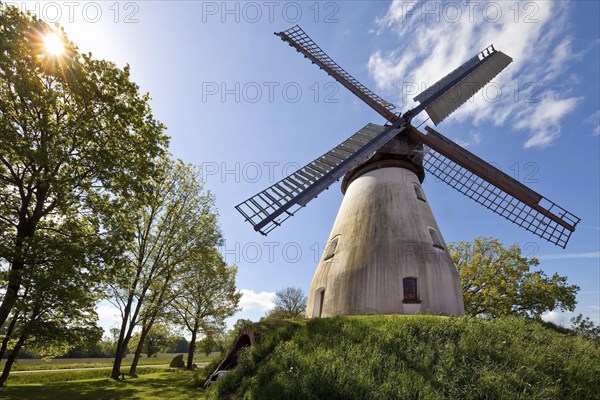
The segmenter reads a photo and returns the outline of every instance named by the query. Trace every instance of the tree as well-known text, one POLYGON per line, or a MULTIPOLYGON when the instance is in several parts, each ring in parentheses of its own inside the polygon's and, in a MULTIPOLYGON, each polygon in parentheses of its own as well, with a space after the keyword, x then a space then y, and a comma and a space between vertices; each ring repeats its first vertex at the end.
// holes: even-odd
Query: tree
POLYGON ((577 334, 582 335, 591 339, 595 340, 600 343, 600 326, 595 325, 593 321, 589 317, 585 317, 581 314, 579 314, 571 319, 572 327, 571 327, 577 334))
POLYGON ((219 244, 221 240, 221 233, 218 227, 217 213, 214 209, 214 196, 208 192, 204 192, 199 180, 199 169, 179 161, 167 162, 163 169, 163 174, 153 180, 149 186, 145 204, 139 203, 134 218, 136 224, 134 237, 117 268, 119 273, 116 281, 109 285, 111 300, 121 311, 121 325, 116 354, 111 375, 112 379, 119 379, 121 374, 120 367, 135 329, 140 324, 141 329, 138 349, 130 370, 130 375, 135 376, 135 371, 145 339, 155 322, 168 308, 176 293, 174 289, 179 281, 184 277, 184 271, 197 255, 219 244))
POLYGON ((474 243, 463 242, 448 245, 449 251, 460 275, 466 315, 494 317, 512 314, 540 319, 542 313, 556 309, 573 311, 576 303, 576 294, 579 289, 577 285, 567 285, 567 278, 555 274, 550 278, 542 271, 529 271, 533 267, 538 267, 539 261, 535 258, 529 258, 521 256, 521 250, 516 244, 505 248, 497 239, 487 238, 476 238, 474 243))
POLYGON ((147 357, 156 357, 160 353, 173 346, 179 340, 170 331, 168 326, 164 324, 155 324, 148 332, 145 337, 143 342, 140 341, 140 334, 138 333, 133 336, 130 343, 137 348, 141 343, 143 351, 147 354, 147 357))
MULTIPOLYGON (((46 246, 40 254, 29 254, 27 265, 31 267, 22 272, 19 300, 13 308, 0 350, 0 359, 7 352, 8 356, 0 380, 0 386, 4 385, 14 363, 23 349, 45 358, 56 357, 77 346, 89 345, 101 339, 102 329, 96 326, 97 316, 94 309, 98 298, 98 289, 94 284, 98 279, 89 276, 99 273, 97 261, 89 258, 90 254, 79 252, 80 247, 93 247, 82 242, 91 239, 71 236, 69 242, 56 235, 54 231, 42 231, 35 239, 46 234, 53 237, 43 239, 46 246)), ((67 220, 63 224, 78 224, 73 220, 67 220)), ((71 230, 65 227, 61 227, 62 234, 71 230)), ((73 230, 79 233, 79 227, 73 230)))
POLYGON ((169 350, 168 348, 168 352, 175 353, 187 353, 189 349, 189 345, 187 340, 183 337, 178 337, 174 344, 173 345, 169 350))
POLYGON ((275 298, 274 302, 275 306, 268 315, 269 317, 282 318, 296 318, 303 317, 305 313, 307 304, 307 298, 302 289, 295 287, 288 287, 276 292, 275 298))
POLYGON ((186 328, 191 335, 186 368, 191 370, 193 366, 193 360, 198 339, 200 335, 213 336, 224 329, 224 320, 236 312, 241 294, 236 292, 235 281, 237 267, 227 265, 216 247, 214 247, 197 254, 195 259, 188 264, 184 279, 182 279, 178 287, 178 295, 173 304, 173 309, 177 313, 179 324, 186 328))
POLYGON ((197 343, 197 346, 199 350, 203 352, 205 356, 209 356, 212 351, 217 347, 217 344, 215 340, 212 336, 205 336, 202 340, 197 343))
MULTIPOLYGON (((153 118, 148 102, 148 95, 140 95, 138 86, 130 80, 129 65, 120 70, 114 63, 92 58, 91 54, 80 54, 62 30, 55 30, 31 14, 22 13, 16 7, 3 7, 0 18, 0 266, 4 271, 2 297, 0 307, 0 329, 4 329, 8 319, 17 315, 15 308, 23 298, 23 283, 29 269, 41 268, 39 262, 29 262, 33 258, 38 258, 48 246, 47 240, 54 241, 62 237, 66 243, 74 232, 63 232, 64 222, 76 216, 86 219, 94 227, 89 231, 80 231, 78 235, 112 236, 113 211, 121 208, 125 197, 143 196, 146 184, 157 168, 155 160, 165 153, 167 142, 163 125, 153 118), (44 51, 43 34, 52 31, 59 35, 66 50, 62 55, 52 55, 44 51), (55 235, 41 235, 43 231, 53 231, 55 235)), ((78 250, 85 254, 90 249, 83 247, 78 250)))

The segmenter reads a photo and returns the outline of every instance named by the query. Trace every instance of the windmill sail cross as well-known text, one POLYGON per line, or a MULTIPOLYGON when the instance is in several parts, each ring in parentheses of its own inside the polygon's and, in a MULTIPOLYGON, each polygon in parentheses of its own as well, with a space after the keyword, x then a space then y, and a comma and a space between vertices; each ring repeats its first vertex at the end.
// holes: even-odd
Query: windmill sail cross
POLYGON ((265 235, 284 221, 343 176, 366 161, 397 135, 407 136, 418 146, 410 151, 409 160, 458 191, 515 224, 550 242, 564 248, 581 219, 507 175, 429 127, 427 136, 410 125, 411 119, 424 109, 436 125, 467 101, 512 62, 512 58, 490 46, 469 60, 413 99, 421 104, 400 116, 392 112, 395 106, 374 93, 351 76, 334 61, 298 26, 275 34, 326 72, 392 123, 385 126, 369 124, 336 147, 292 174, 235 207, 255 229, 265 235))

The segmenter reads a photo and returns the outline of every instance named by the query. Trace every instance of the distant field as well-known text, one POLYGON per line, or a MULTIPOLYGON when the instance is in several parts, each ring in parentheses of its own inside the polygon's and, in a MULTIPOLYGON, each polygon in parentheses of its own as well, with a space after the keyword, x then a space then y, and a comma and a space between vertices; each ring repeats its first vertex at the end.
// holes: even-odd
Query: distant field
MULTIPOLYGON (((64 382, 48 382, 33 384, 19 384, 9 379, 7 387, 0 389, 0 399, 45 400, 67 399, 72 400, 132 399, 151 400, 170 400, 205 399, 203 391, 192 385, 194 373, 189 371, 173 370, 161 372, 154 372, 143 375, 136 379, 128 379, 122 383, 108 379, 104 376, 98 377, 84 377, 88 374, 103 371, 82 371, 69 373, 80 379, 64 382)), ((40 375, 51 375, 49 372, 40 375)))
MULTIPOLYGON (((19 359, 14 365, 12 370, 16 371, 41 370, 79 368, 87 368, 112 367, 113 358, 61 358, 49 361, 45 361, 40 359, 19 359)), ((144 357, 140 358, 139 365, 152 365, 169 364, 174 357, 182 353, 161 353, 156 357, 144 357)), ((203 354, 198 354, 194 361, 196 363, 211 361, 219 355, 218 351, 213 353, 207 357, 203 354)), ((134 355, 130 354, 124 359, 123 366, 130 366, 134 355)), ((0 364, 0 368, 3 368, 4 360, 0 364)), ((184 363, 188 355, 184 354, 184 363)))

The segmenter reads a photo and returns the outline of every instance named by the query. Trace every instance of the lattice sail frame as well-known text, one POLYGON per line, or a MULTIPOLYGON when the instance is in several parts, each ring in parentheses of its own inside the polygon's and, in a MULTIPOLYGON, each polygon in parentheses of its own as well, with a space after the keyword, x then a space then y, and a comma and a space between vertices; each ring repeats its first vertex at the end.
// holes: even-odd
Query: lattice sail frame
MULTIPOLYGON (((511 222, 521 227, 537 236, 563 248, 567 245, 569 239, 580 219, 555 203, 531 190, 503 172, 464 149, 460 150, 481 164, 480 170, 486 174, 495 176, 495 181, 503 185, 510 185, 528 194, 528 199, 523 201, 516 197, 517 190, 514 196, 492 183, 492 179, 484 178, 477 173, 457 163, 432 147, 430 143, 420 141, 419 146, 423 147, 423 153, 418 156, 427 172, 464 195, 511 222)), ((429 127, 430 134, 441 135, 429 127)), ((446 138, 445 139, 460 148, 460 146, 446 138)))
POLYGON ((283 179, 268 188, 237 205, 236 208, 255 229, 265 235, 285 221, 351 169, 363 162, 378 148, 400 132, 401 128, 386 127, 368 123, 365 127, 325 154, 283 179))
POLYGON ((276 32, 275 34, 292 47, 316 64, 371 107, 389 121, 397 120, 398 116, 391 111, 397 107, 395 105, 385 100, 370 90, 353 77, 341 67, 322 50, 298 25, 282 32, 276 32))

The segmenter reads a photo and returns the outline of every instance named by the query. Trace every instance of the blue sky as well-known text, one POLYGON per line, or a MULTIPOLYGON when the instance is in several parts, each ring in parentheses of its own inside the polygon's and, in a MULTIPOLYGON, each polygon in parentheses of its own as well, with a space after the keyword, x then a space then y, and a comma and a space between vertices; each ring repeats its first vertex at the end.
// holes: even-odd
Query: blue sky
MULTIPOLYGON (((343 195, 337 183, 266 238, 255 232, 234 209, 235 205, 320 155, 369 122, 384 123, 381 117, 272 34, 298 24, 334 59, 361 82, 403 110, 413 107, 411 98, 491 43, 514 59, 513 63, 470 101, 438 127, 439 131, 583 219, 565 251, 520 229, 434 179, 426 179, 424 187, 446 242, 469 241, 478 236, 498 237, 504 244, 519 243, 525 255, 536 256, 547 275, 557 272, 581 287, 576 314, 581 312, 599 322, 600 304, 600 105, 599 6, 597 1, 523 2, 327 2, 203 2, 189 1, 85 2, 14 2, 51 22, 59 21, 81 50, 120 64, 130 63, 134 80, 152 96, 152 108, 157 118, 167 125, 173 155, 204 167, 205 187, 216 194, 226 245, 222 250, 227 262, 239 264, 237 284, 243 294, 241 311, 233 318, 259 319, 271 306, 275 291, 290 285, 307 290, 343 195)), ((110 328, 115 312, 105 303, 99 309, 103 327, 110 328)), ((566 324, 572 313, 551 313, 545 318, 566 324)), ((418 124, 426 118, 422 113, 413 123, 418 124)))

